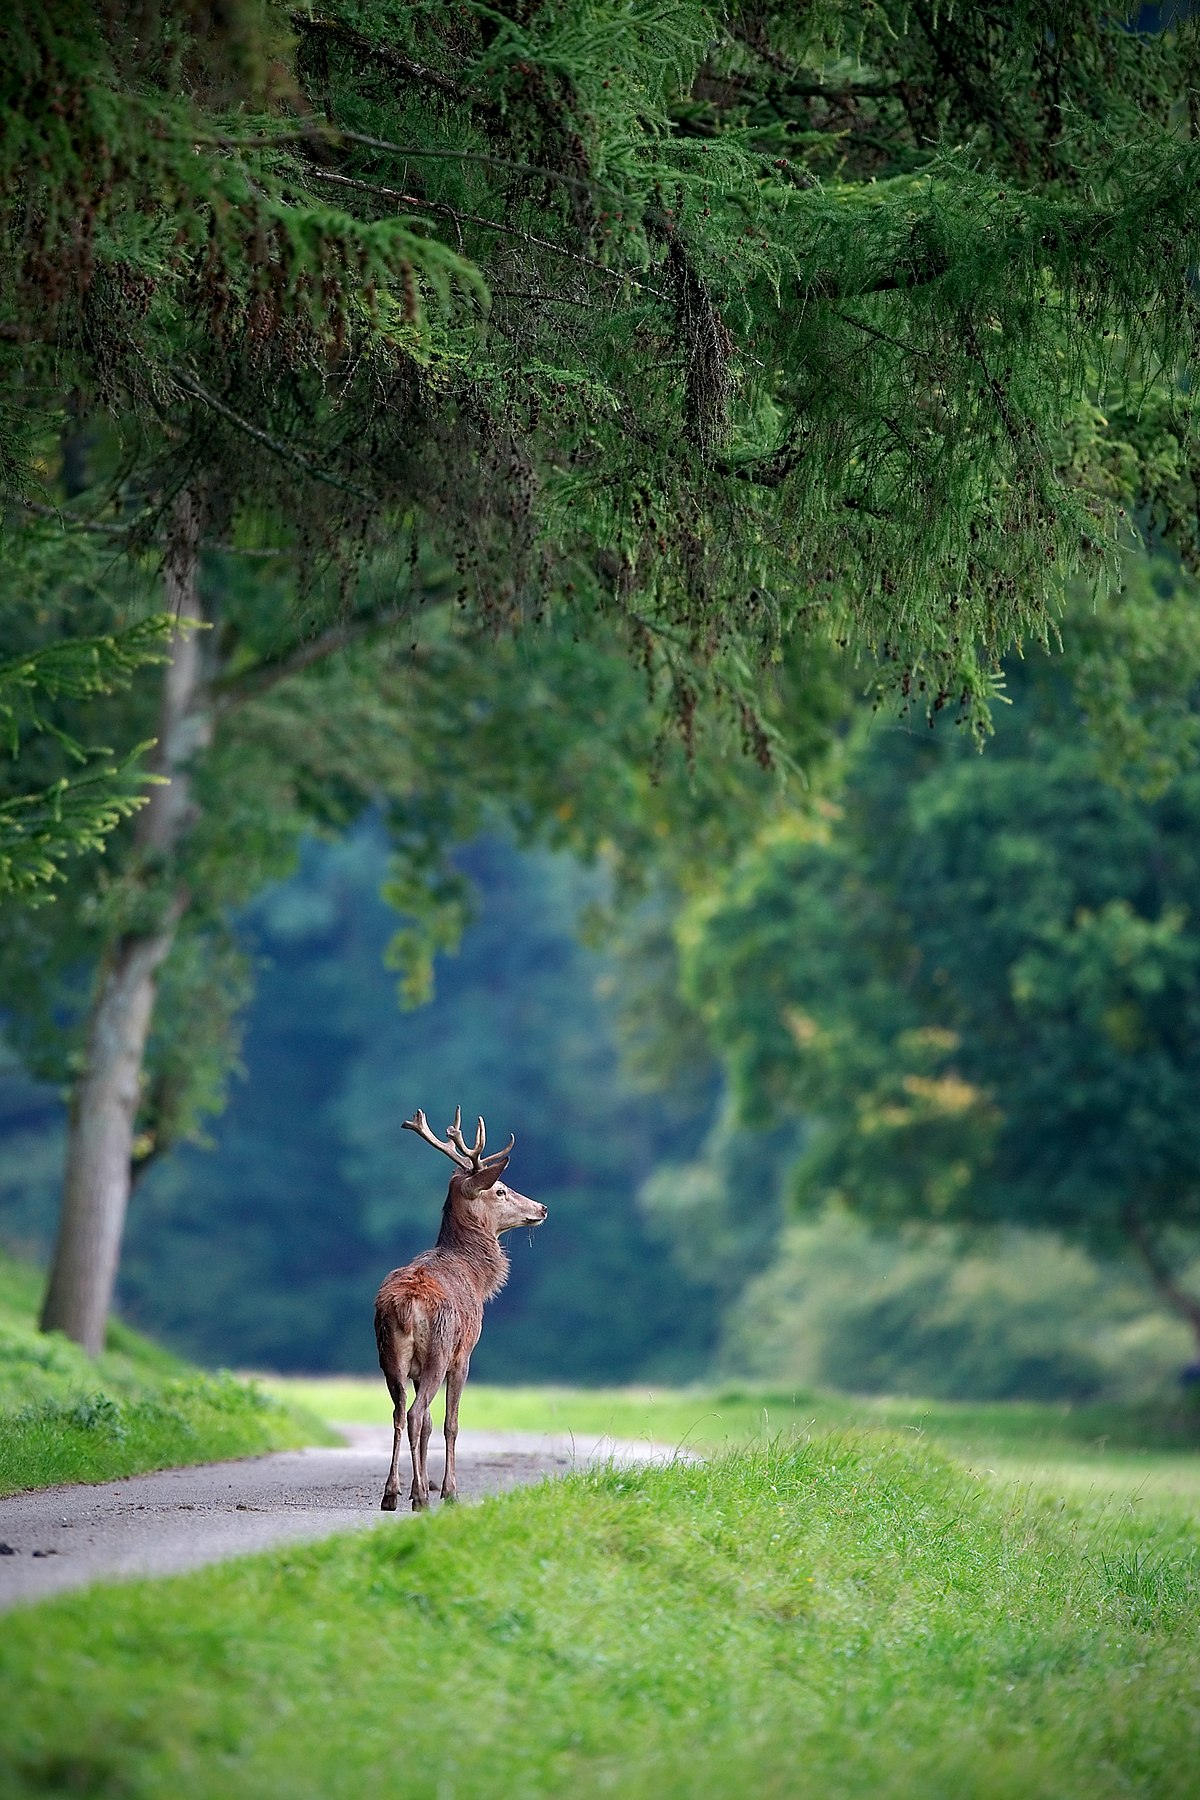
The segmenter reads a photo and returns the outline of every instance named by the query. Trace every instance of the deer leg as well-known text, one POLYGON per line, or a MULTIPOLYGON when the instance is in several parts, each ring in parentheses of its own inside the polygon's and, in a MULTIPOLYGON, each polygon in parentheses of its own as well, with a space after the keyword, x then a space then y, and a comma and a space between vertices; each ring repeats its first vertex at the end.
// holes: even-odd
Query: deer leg
MULTIPOLYGON (((432 1423, 429 1403, 427 1403, 422 1413, 420 1439, 422 1478, 425 1504, 429 1499, 428 1452, 432 1423)), ((434 1396, 429 1396, 431 1401, 434 1396)))
POLYGON ((412 1466, 412 1483, 410 1491, 410 1500, 414 1511, 420 1510, 427 1501, 427 1488, 422 1498, 421 1469, 422 1465, 420 1439, 420 1392, 419 1387, 408 1413, 407 1424, 412 1466))
POLYGON ((411 1496, 413 1511, 422 1510, 429 1503, 429 1488, 427 1470, 427 1451, 431 1428, 430 1405, 444 1377, 444 1369, 432 1368, 427 1362, 423 1369, 408 1416, 408 1433, 413 1466, 413 1480, 411 1496))
POLYGON ((388 1384, 393 1400, 393 1420, 394 1430, 392 1456, 381 1504, 381 1510, 392 1511, 397 1509, 399 1489, 399 1470, 406 1419, 406 1382, 402 1379, 394 1382, 390 1379, 388 1384))
POLYGON ((383 1368, 384 1374, 393 1403, 393 1422, 394 1430, 391 1463, 381 1502, 381 1510, 392 1511, 397 1509, 399 1489, 399 1470, 406 1416, 407 1383, 412 1349, 411 1340, 401 1342, 393 1337, 383 1368))
POLYGON ((469 1357, 451 1362, 447 1375, 446 1388, 445 1443, 445 1467, 441 1495, 444 1501, 452 1502, 457 1500, 456 1472, 456 1445, 458 1429, 459 1402, 469 1371, 469 1357))

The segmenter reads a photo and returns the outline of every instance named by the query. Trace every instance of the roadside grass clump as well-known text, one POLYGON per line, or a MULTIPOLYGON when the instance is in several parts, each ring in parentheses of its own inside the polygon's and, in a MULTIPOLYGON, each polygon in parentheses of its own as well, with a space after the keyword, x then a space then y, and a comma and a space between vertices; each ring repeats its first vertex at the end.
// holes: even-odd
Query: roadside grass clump
POLYGON ((331 1440, 327 1427, 299 1407, 228 1375, 211 1376, 194 1369, 116 1321, 110 1326, 105 1353, 94 1362, 61 1334, 42 1334, 34 1324, 40 1283, 35 1272, 0 1255, 0 1494, 62 1483, 111 1479, 152 1469, 194 1463, 331 1440))
POLYGON ((1149 1622, 1182 1621, 1190 1615, 1200 1615, 1200 1533, 1194 1542, 1166 1550, 1139 1544, 1099 1550, 1092 1562, 1098 1578, 1112 1594, 1121 1597, 1127 1605, 1130 1617, 1149 1622))
POLYGON ((473 1506, 387 1520, 380 1529, 155 1583, 95 1590, 8 1615, 0 1642, 0 1688, 21 1701, 0 1710, 0 1791, 18 1798, 66 1791, 137 1799, 350 1800, 381 1790, 448 1800, 574 1795, 858 1798, 985 1800, 1192 1800, 1200 1754, 1197 1532, 1191 1510, 1106 1512, 1003 1492, 914 1440, 880 1432, 835 1431, 818 1437, 768 1441, 701 1462, 580 1474, 473 1506))

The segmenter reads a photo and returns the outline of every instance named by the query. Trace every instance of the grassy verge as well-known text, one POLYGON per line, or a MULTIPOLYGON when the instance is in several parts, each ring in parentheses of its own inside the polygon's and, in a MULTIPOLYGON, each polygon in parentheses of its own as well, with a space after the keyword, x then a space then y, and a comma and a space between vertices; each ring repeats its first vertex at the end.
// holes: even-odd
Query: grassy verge
POLYGON ((187 1366, 119 1323, 111 1326, 105 1355, 93 1362, 63 1336, 42 1334, 34 1328, 40 1281, 33 1271, 0 1256, 0 1494, 68 1482, 106 1480, 151 1469, 219 1459, 331 1439, 327 1426, 295 1404, 228 1376, 211 1377, 187 1366))
POLYGON ((0 1768, 14 1797, 69 1792, 134 1800, 219 1796, 336 1800, 393 1788, 442 1800, 572 1795, 789 1796, 1099 1800, 1132 1795, 1191 1800, 1200 1759, 1200 1684, 1197 1680, 1200 1549, 1191 1508, 1166 1504, 1098 1513, 1086 1500, 1059 1506, 973 1478, 925 1444, 879 1432, 838 1431, 805 1441, 766 1443, 698 1464, 579 1476, 486 1503, 152 1585, 102 1589, 8 1616, 0 1644, 0 1686, 22 1702, 0 1710, 0 1768))
MULTIPOLYGON (((901 1397, 869 1397, 745 1388, 641 1389, 501 1388, 470 1384, 463 1403, 464 1426, 571 1435, 585 1448, 601 1438, 648 1439, 711 1454, 734 1446, 769 1441, 780 1433, 803 1434, 849 1428, 887 1428, 950 1453, 979 1475, 1062 1499, 1081 1498, 1109 1505, 1154 1498, 1200 1506, 1200 1397, 1183 1395, 1153 1403, 1076 1407, 1026 1403, 948 1403, 901 1397)), ((382 1382, 366 1378, 270 1378, 267 1390, 337 1421, 390 1423, 390 1408, 382 1382)))
MULTIPOLYGON (((463 1426, 650 1440, 711 1450, 780 1432, 826 1430, 852 1426, 882 1427, 921 1435, 966 1460, 1043 1457, 1111 1463, 1117 1457, 1200 1450, 1200 1398, 1182 1397, 1156 1403, 1070 1407, 1030 1403, 950 1403, 899 1397, 856 1397, 826 1393, 739 1388, 651 1389, 502 1388, 470 1383, 463 1401, 463 1426)), ((266 1378, 265 1390, 339 1422, 390 1423, 390 1404, 381 1378, 266 1378)))

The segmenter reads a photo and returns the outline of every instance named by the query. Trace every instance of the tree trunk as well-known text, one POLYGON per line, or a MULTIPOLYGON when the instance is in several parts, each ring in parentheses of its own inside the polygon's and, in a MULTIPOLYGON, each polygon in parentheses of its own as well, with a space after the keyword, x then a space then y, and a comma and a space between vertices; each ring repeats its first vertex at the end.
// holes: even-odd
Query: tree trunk
POLYGON ((1124 1223, 1127 1234, 1141 1256, 1155 1287, 1167 1305, 1189 1323, 1196 1337, 1198 1351, 1200 1351, 1200 1297, 1194 1296, 1179 1285, 1169 1264, 1152 1232, 1136 1213, 1130 1212, 1125 1215, 1124 1223))
MULTIPOLYGON (((84 1062, 71 1102, 59 1228, 41 1320, 43 1330, 62 1330, 94 1356, 101 1351, 114 1288, 131 1181, 131 1165, 145 1049, 152 1021, 158 970, 171 948, 188 900, 185 890, 165 891, 152 924, 125 931, 109 946, 101 966, 86 1035, 84 1062)), ((195 626, 203 622, 198 586, 200 507, 196 493, 185 489, 176 503, 164 568, 167 607, 181 623, 163 679, 158 738, 151 762, 152 772, 166 778, 167 785, 154 785, 136 823, 135 856, 148 885, 170 863, 191 821, 189 764, 212 739, 211 708, 203 677, 204 647, 195 626)))

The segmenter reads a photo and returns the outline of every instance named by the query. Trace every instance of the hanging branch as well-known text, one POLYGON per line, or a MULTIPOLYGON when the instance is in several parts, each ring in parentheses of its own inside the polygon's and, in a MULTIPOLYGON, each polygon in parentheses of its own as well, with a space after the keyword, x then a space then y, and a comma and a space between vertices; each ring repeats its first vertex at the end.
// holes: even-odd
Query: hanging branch
POLYGON ((217 397, 208 392, 190 373, 172 365, 169 372, 187 392, 283 460, 302 470, 307 475, 364 501, 372 502, 374 497, 367 491, 312 462, 304 453, 255 425, 217 397))
POLYGON ((495 102, 464 87, 452 78, 429 66, 418 62, 389 46, 367 37, 345 22, 320 15, 294 11, 288 15, 295 30, 327 38, 415 84, 441 93, 454 100, 471 106, 486 116, 499 117, 499 109, 495 102))

